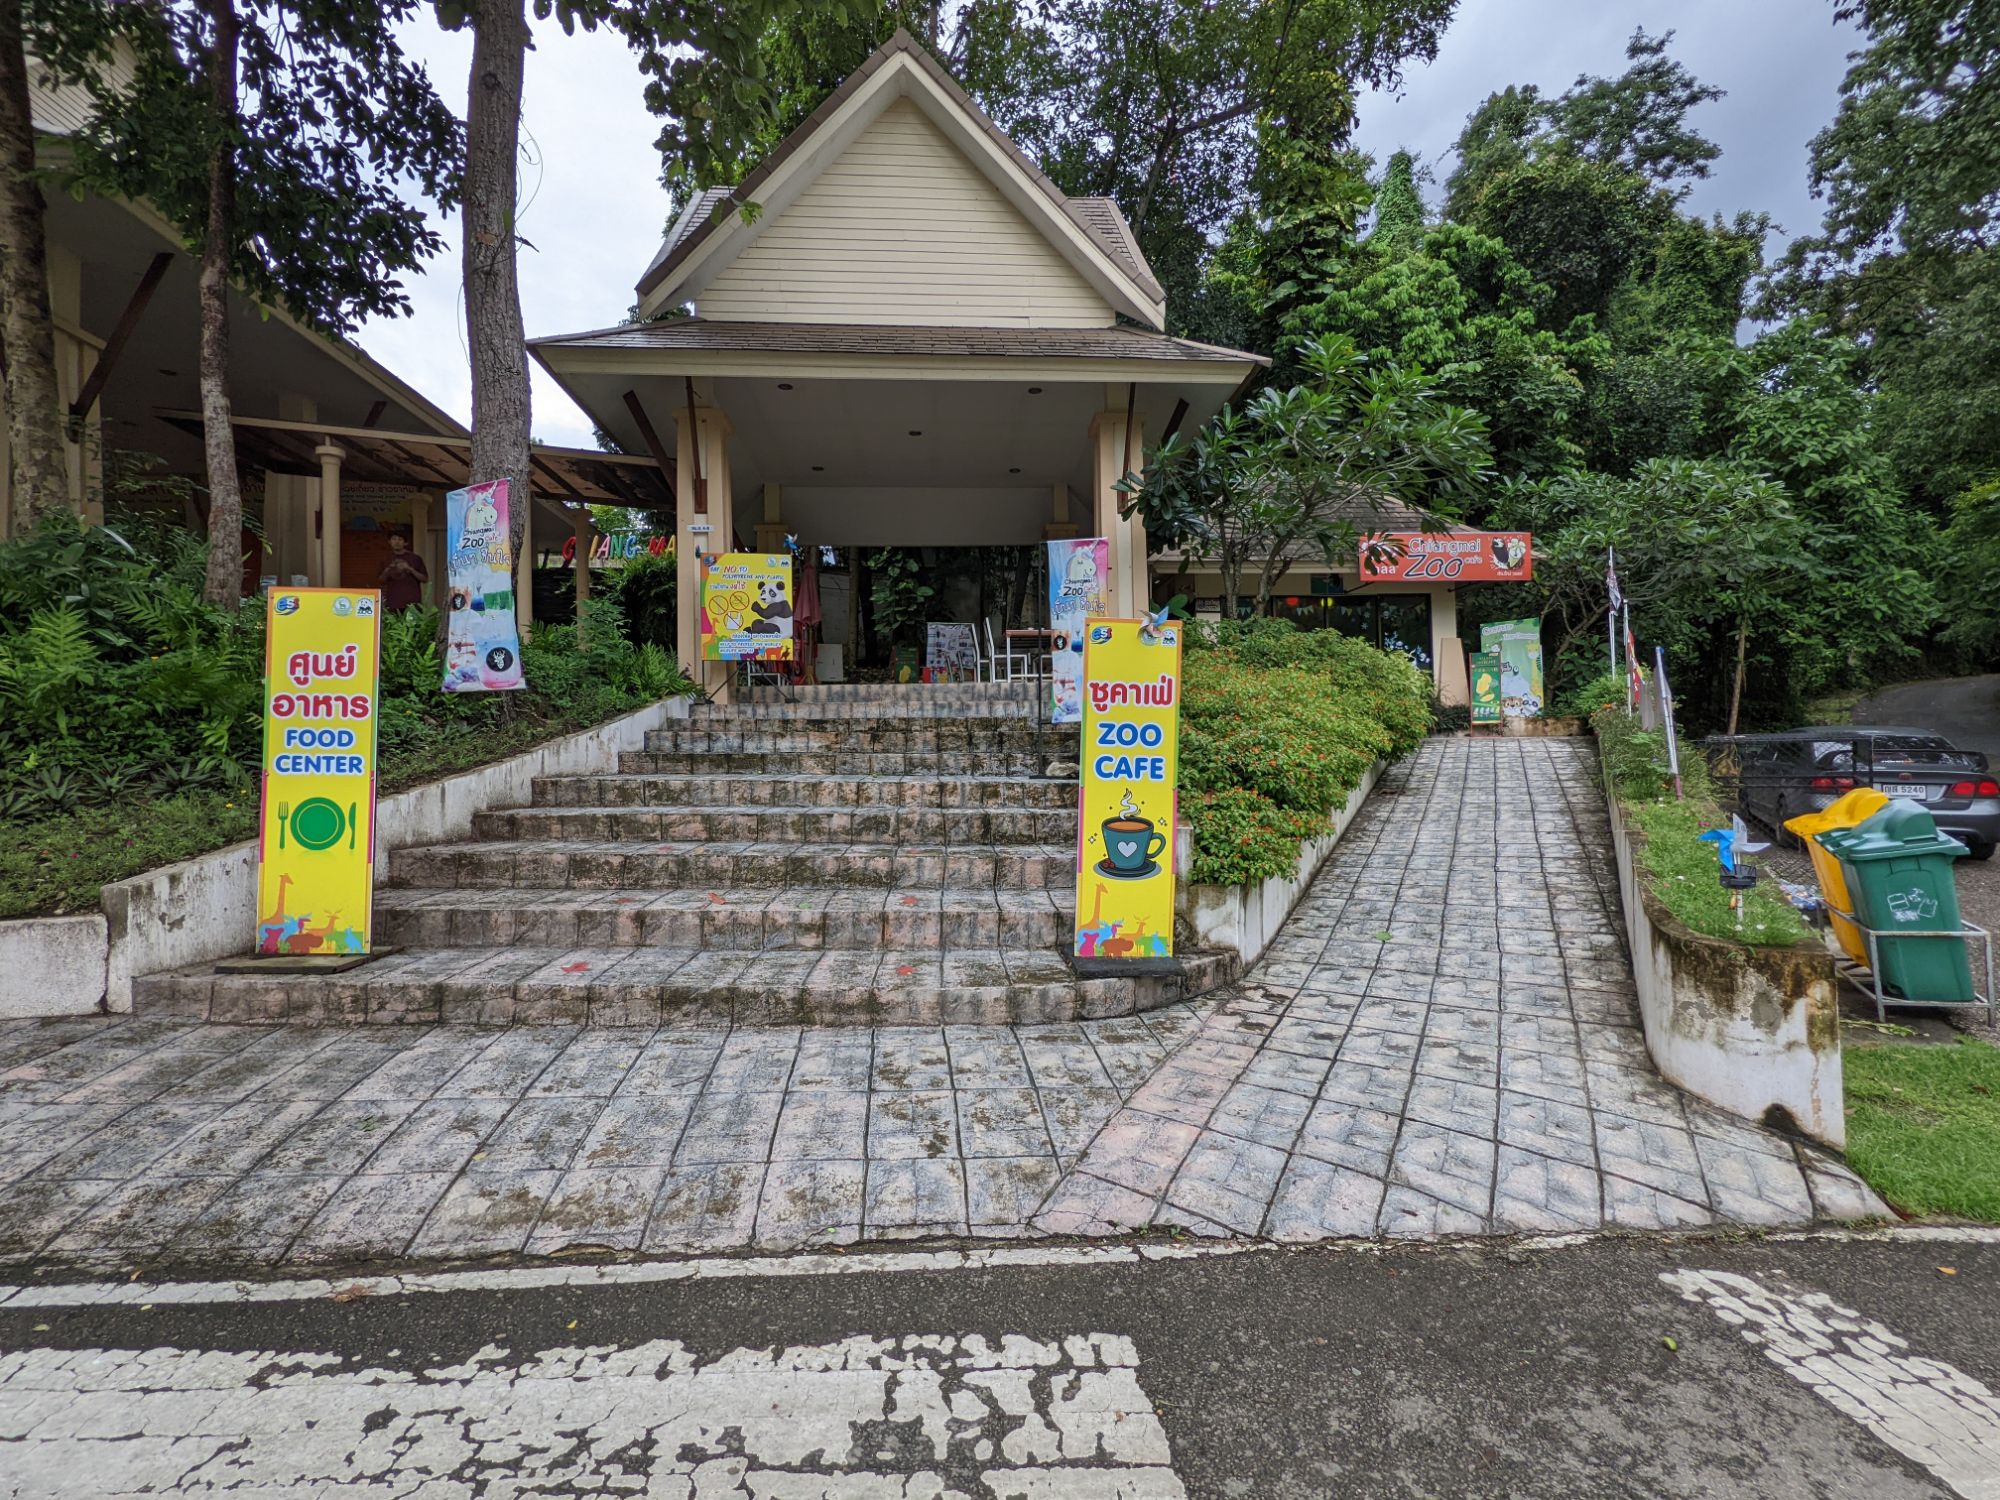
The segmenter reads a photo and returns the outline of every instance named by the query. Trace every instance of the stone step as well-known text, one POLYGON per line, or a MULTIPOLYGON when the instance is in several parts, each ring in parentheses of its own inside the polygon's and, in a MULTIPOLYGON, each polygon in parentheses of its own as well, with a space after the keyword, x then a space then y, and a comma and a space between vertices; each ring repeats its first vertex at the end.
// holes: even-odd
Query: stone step
POLYGON ((743 840, 768 844, 869 842, 886 844, 1005 845, 1075 841, 1077 812, 1029 809, 872 807, 674 806, 621 806, 617 807, 545 807, 488 811, 473 816, 473 837, 483 840, 625 841, 632 842, 743 840))
POLYGON ((716 806, 834 807, 857 808, 896 807, 943 809, 963 808, 1065 810, 1074 815, 1079 802, 1076 781, 1032 777, 904 776, 712 773, 665 775, 641 774, 545 777, 534 780, 532 794, 535 807, 716 806))
POLYGON ((941 846, 885 843, 783 843, 671 841, 652 846, 621 841, 507 840, 405 848, 390 852, 389 883, 400 887, 447 888, 725 890, 750 887, 1051 889, 1066 896, 1074 887, 1074 836, 1060 845, 1043 844, 941 846))
POLYGON ((620 752, 617 770, 626 775, 707 775, 730 774, 806 777, 1002 777, 1041 778, 1051 765, 1066 763, 1073 775, 1078 749, 1073 735, 1065 743, 1052 738, 1039 752, 1031 745, 1005 752, 872 751, 847 749, 730 751, 699 749, 660 749, 620 752))
POLYGON ((1178 975, 1077 980, 1059 950, 1008 949, 746 952, 648 948, 511 948, 404 950, 338 975, 216 974, 211 964, 136 980, 135 1009, 141 1015, 253 1024, 532 1024, 647 1026, 1032 1024, 1101 1018, 1156 1008, 1228 983, 1238 967, 1232 951, 1188 955, 1178 975))
POLYGON ((573 947, 652 947, 734 951, 824 949, 1067 948, 1075 918, 1067 892, 1003 888, 827 889, 797 887, 786 889, 553 891, 385 888, 376 893, 373 928, 378 944, 414 948, 573 947))
POLYGON ((980 754, 1067 748, 1073 754, 1079 739, 1075 726, 1041 728, 1022 720, 954 717, 931 720, 886 719, 800 720, 770 723, 674 723, 647 733, 644 749, 717 753, 843 751, 980 754))
POLYGON ((690 723, 752 723, 779 725, 792 722, 845 723, 871 720, 920 723, 943 719, 1012 720, 1030 724, 1036 716, 1036 702, 1031 699, 961 699, 905 701, 875 699, 852 702, 803 701, 793 704, 766 702, 692 705, 689 712, 690 723))
MULTIPOLYGON (((887 705, 921 712, 928 707, 988 703, 1035 704, 1047 686, 1026 678, 1003 682, 917 684, 909 683, 831 683, 791 687, 755 686, 738 695, 737 706, 795 706, 803 708, 861 705, 887 705)), ((695 705, 726 709, 729 705, 695 705)))

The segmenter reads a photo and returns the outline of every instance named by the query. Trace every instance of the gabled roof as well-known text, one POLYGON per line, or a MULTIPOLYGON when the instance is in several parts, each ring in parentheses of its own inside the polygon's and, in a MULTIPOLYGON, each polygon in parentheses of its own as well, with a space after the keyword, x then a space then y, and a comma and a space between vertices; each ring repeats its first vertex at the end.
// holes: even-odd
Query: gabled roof
POLYGON ((782 323, 686 318, 625 325, 603 330, 530 340, 530 347, 540 359, 542 351, 556 348, 648 350, 752 351, 762 353, 914 356, 1019 357, 1107 360, 1142 359, 1225 366, 1236 372, 1271 363, 1261 356, 1127 326, 1087 328, 950 327, 866 324, 782 323))
POLYGON ((657 310, 679 286, 695 278, 706 261, 720 254, 727 258, 729 241, 736 236, 739 247, 754 234, 754 225, 737 211, 758 199, 760 191, 810 179, 838 154, 837 136, 875 98, 889 90, 911 97, 928 111, 963 122, 972 160, 1003 189, 1014 187, 1009 199, 1096 285, 1118 312, 1154 327, 1164 326, 1164 292, 1141 253, 1128 223, 1111 199, 1067 197, 906 30, 899 29, 734 189, 711 188, 697 195, 669 228, 665 241, 636 286, 644 310, 657 310))

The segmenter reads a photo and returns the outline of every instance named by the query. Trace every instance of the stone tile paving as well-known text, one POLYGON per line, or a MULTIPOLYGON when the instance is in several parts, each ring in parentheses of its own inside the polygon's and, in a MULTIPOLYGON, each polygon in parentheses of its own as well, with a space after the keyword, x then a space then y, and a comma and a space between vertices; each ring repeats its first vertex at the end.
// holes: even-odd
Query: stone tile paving
POLYGON ((1108 1232, 1150 1224, 1290 1238, 1804 1221, 1882 1211, 1839 1163, 1690 1102, 1653 1074, 1638 1031, 1610 873, 1593 859, 1608 841, 1586 754, 1565 741, 1436 741, 1388 775, 1252 978, 1214 1001, 1115 1020, 1024 1027, 696 1028, 234 1026, 152 1018, 90 1018, 0 1025, 0 1261, 119 1265, 148 1261, 305 1262, 601 1249, 648 1252, 783 1248, 893 1237, 1108 1232))
POLYGON ((1721 1222, 1770 1225, 1888 1213, 1844 1164, 1688 1099, 1653 1072, 1641 1032, 1621 929, 1603 802, 1586 741, 1437 739, 1388 775, 1259 966, 1210 1015, 1195 1036, 1129 1097, 1033 1219, 1045 1232, 1100 1234, 1157 1223, 1206 1233, 1284 1238, 1679 1227, 1721 1222))
POLYGON ((1101 1126, 1199 1023, 1200 1010, 1179 1006, 1134 1018, 1032 1027, 642 1029, 242 1027, 140 1018, 20 1023, 0 1027, 0 1259, 117 1265, 143 1260, 299 1262, 554 1251, 589 1246, 645 1252, 780 1247, 930 1235, 1022 1235, 1032 1211, 1101 1126))

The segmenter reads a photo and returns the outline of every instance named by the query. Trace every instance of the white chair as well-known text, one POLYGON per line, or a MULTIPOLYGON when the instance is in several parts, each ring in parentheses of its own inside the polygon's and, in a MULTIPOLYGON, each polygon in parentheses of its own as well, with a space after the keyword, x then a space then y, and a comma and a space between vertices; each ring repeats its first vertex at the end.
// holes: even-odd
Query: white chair
POLYGON ((1017 672, 1025 676, 1032 675, 1033 662, 1029 653, 1015 650, 1009 642, 1004 648, 996 643, 989 617, 981 621, 985 632, 988 680, 994 682, 1011 681, 1017 672))

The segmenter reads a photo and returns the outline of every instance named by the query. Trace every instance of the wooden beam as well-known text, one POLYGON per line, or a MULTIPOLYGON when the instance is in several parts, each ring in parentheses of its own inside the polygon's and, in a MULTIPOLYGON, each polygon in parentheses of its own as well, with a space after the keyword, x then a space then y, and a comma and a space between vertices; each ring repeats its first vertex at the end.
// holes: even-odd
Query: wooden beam
POLYGON ((163 251, 155 254, 126 305, 70 409, 71 418, 83 418, 99 398, 117 363, 124 347, 174 257, 174 253, 163 251))
POLYGON ((1177 433, 1190 408, 1185 398, 1177 400, 1161 437, 1163 444, 1177 433))
POLYGON ((584 498, 551 464, 539 456, 531 454, 531 467, 546 477, 558 492, 569 498, 578 499, 584 498))
MULTIPOLYGON (((655 464, 671 485, 675 468, 635 391, 628 389, 624 394, 623 399, 655 464)), ((695 477, 697 510, 706 512, 706 493, 700 475, 698 435, 695 450, 695 477)))
POLYGON ((387 399, 378 399, 372 404, 364 418, 362 424, 364 428, 372 429, 377 427, 388 406, 387 399))

